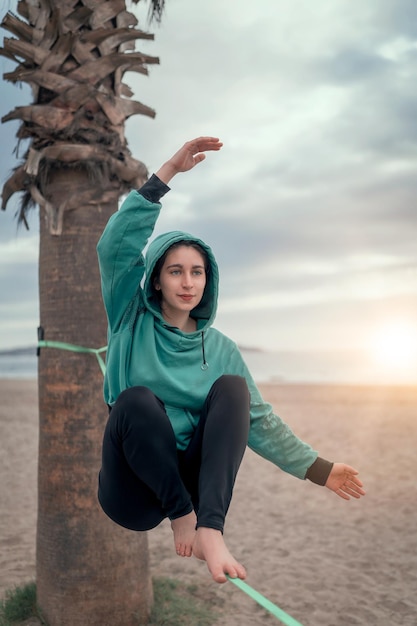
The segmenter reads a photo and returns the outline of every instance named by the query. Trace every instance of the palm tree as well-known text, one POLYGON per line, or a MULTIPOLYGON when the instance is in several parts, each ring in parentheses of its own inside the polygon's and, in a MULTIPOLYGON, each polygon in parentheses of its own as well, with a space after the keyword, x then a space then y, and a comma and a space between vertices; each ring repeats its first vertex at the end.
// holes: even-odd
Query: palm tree
MULTIPOLYGON (((14 192, 21 192, 19 220, 25 224, 28 209, 39 205, 40 229, 39 288, 41 326, 46 340, 97 348, 106 344, 106 322, 101 301, 95 246, 107 220, 116 209, 120 195, 146 181, 146 166, 131 156, 124 133, 125 120, 133 114, 156 115, 152 109, 131 99, 132 92, 122 80, 127 70, 147 74, 147 67, 159 59, 135 51, 136 39, 153 39, 153 35, 138 28, 135 16, 126 10, 126 0, 19 0, 18 16, 8 11, 1 25, 15 37, 5 38, 0 53, 16 64, 15 69, 3 76, 7 81, 30 83, 34 103, 17 107, 1 120, 21 120, 17 140, 31 140, 25 158, 2 187, 2 209, 14 192)), ((41 349, 38 370, 40 423, 37 546, 37 582, 38 604, 49 626, 126 625, 145 623, 153 603, 146 534, 127 532, 108 521, 97 505, 96 490, 102 432, 107 415, 102 396, 102 374, 93 355, 48 347, 41 349)), ((160 19, 163 1, 151 1, 150 13, 160 19)))

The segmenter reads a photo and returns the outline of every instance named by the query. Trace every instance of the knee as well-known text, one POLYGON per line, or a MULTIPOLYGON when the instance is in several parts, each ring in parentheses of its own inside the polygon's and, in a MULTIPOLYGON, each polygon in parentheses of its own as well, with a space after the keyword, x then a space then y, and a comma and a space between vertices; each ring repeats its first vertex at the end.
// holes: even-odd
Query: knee
POLYGON ((128 388, 121 392, 114 406, 125 413, 129 413, 133 411, 136 414, 140 414, 146 412, 157 404, 162 405, 162 404, 149 388, 144 386, 134 386, 129 388, 128 388))
POLYGON ((237 375, 225 374, 218 378, 213 385, 212 389, 228 396, 231 400, 235 399, 248 405, 249 407, 250 399, 250 395, 247 383, 245 378, 237 375))

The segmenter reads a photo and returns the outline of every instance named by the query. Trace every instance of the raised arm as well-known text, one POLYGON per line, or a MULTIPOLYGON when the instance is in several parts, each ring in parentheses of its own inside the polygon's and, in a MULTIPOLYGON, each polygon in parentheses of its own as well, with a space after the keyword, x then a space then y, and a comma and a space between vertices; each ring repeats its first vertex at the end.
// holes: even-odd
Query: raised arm
POLYGON ((103 297, 110 325, 115 328, 122 318, 125 310, 133 297, 139 296, 140 284, 144 271, 143 249, 152 233, 161 208, 160 199, 170 189, 166 185, 178 172, 186 172, 205 159, 204 151, 219 151, 222 145, 218 138, 208 137, 201 137, 187 142, 157 170, 156 175, 159 181, 154 176, 140 189, 130 193, 118 211, 112 215, 97 245, 102 283, 103 297))

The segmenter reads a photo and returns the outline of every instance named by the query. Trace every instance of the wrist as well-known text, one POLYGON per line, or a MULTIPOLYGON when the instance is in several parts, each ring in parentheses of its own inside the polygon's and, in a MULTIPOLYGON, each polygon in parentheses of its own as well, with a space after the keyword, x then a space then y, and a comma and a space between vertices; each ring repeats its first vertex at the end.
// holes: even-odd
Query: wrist
POLYGON ((162 197, 170 190, 169 186, 160 180, 156 175, 157 174, 153 174, 148 180, 138 191, 145 199, 153 203, 159 203, 162 197))
POLYGON ((333 463, 326 460, 318 456, 317 458, 307 471, 305 478, 321 486, 325 486, 325 485, 333 467, 333 463))
POLYGON ((155 174, 160 180, 166 184, 168 184, 171 179, 178 173, 178 169, 175 166, 171 161, 166 161, 155 174))

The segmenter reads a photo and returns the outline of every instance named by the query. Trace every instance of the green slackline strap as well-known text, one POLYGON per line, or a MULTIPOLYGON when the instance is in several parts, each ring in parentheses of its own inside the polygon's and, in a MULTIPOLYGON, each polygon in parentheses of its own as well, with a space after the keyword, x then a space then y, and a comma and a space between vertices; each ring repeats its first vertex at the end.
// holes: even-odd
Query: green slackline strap
POLYGON ((287 626, 302 626, 302 624, 289 615, 265 597, 242 580, 238 578, 232 578, 227 575, 227 578, 261 606, 268 611, 284 624, 287 626))
POLYGON ((103 375, 105 374, 106 370, 106 366, 104 361, 101 356, 101 353, 107 351, 107 346, 102 347, 98 349, 84 347, 72 344, 56 341, 38 340, 38 348, 54 348, 76 352, 82 353, 86 353, 95 354, 96 357, 103 375))

